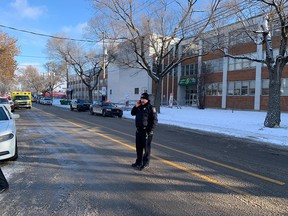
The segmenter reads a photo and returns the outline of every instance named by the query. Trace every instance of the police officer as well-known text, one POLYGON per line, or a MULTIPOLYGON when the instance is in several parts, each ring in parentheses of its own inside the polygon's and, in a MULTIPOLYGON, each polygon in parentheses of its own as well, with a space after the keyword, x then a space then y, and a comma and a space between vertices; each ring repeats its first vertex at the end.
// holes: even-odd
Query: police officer
POLYGON ((132 167, 136 167, 140 169, 138 170, 142 170, 145 168, 149 167, 151 148, 151 143, 153 136, 153 131, 157 125, 158 121, 157 115, 156 108, 151 105, 150 103, 149 96, 146 92, 141 95, 141 98, 131 110, 131 114, 132 116, 136 116, 135 119, 135 124, 137 129, 136 132, 136 149, 137 157, 136 162, 132 164, 132 167))
POLYGON ((2 193, 9 188, 9 185, 0 167, 0 193, 2 193))

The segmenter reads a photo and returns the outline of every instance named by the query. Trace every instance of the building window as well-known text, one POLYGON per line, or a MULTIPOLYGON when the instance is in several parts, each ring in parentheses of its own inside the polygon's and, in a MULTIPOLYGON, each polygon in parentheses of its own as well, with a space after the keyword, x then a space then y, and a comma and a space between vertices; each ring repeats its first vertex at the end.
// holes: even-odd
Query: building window
POLYGON ((228 69, 230 71, 236 70, 235 69, 235 59, 231 58, 229 58, 228 69))
MULTIPOLYGON (((233 31, 229 33, 229 42, 230 46, 236 45, 239 44, 247 43, 252 42, 251 38, 250 38, 245 29, 238 29, 235 31, 233 31)), ((255 25, 253 26, 249 26, 250 29, 257 29, 257 26, 255 25)))
POLYGON ((210 83, 205 85, 205 89, 206 91, 205 90, 206 95, 213 96, 221 96, 222 94, 222 83, 210 83))
POLYGON ((253 80, 251 81, 249 81, 249 95, 255 95, 255 81, 253 80))
POLYGON ((112 89, 110 89, 110 95, 112 95, 112 89))
POLYGON ((262 95, 269 95, 269 79, 263 79, 262 82, 262 95))
POLYGON ((251 66, 251 61, 247 59, 243 59, 242 63, 242 67, 243 69, 248 68, 252 67, 251 66))
POLYGON ((189 74, 192 75, 194 74, 195 68, 194 70, 195 65, 191 64, 189 70, 189 74))
POLYGON ((225 36, 222 34, 218 35, 212 36, 211 37, 203 39, 203 51, 204 53, 215 50, 216 49, 220 47, 224 47, 225 41, 225 36))
POLYGON ((206 89, 205 87, 206 91, 205 90, 206 94, 207 95, 212 95, 212 84, 206 84, 206 89))
POLYGON ((186 65, 185 74, 186 76, 189 75, 189 66, 191 65, 186 65))
POLYGON ((198 74, 198 64, 190 64, 186 65, 182 65, 181 68, 181 76, 187 76, 195 74, 198 74))
POLYGON ((228 95, 234 95, 234 82, 229 82, 228 85, 228 95))
POLYGON ((184 76, 185 74, 185 65, 182 65, 181 68, 181 76, 184 76))
POLYGON ((253 80, 249 80, 251 81, 232 81, 228 82, 228 95, 235 95, 242 96, 255 95, 255 81, 253 80))
POLYGON ((191 75, 196 74, 194 75, 198 74, 198 64, 194 64, 190 65, 190 73, 191 75))
POLYGON ((223 59, 221 58, 222 59, 217 59, 206 61, 203 62, 202 67, 202 71, 205 73, 219 72, 223 72, 223 59))
POLYGON ((241 95, 248 95, 249 83, 249 81, 242 81, 241 90, 241 95))
POLYGON ((212 95, 216 96, 217 94, 218 87, 218 83, 213 83, 212 86, 212 95))
POLYGON ((223 87, 222 83, 219 83, 218 86, 218 95, 221 96, 222 94, 222 85, 223 87))
MULTIPOLYGON (((230 71, 237 70, 241 70, 253 67, 257 66, 256 65, 256 63, 251 61, 252 60, 244 59, 237 59, 229 58, 228 69, 230 71)), ((245 54, 245 56, 253 58, 254 54, 250 53, 251 54, 245 54)))
POLYGON ((242 59, 235 59, 235 70, 241 70, 242 68, 242 59))
POLYGON ((173 68, 174 72, 174 76, 177 76, 178 74, 178 67, 177 66, 173 68))
POLYGON ((281 91, 281 96, 288 96, 288 78, 285 78, 281 79, 281 86, 280 93, 281 91))
POLYGON ((182 48, 182 52, 183 56, 191 56, 195 55, 194 56, 199 54, 199 48, 197 44, 192 44, 194 45, 189 44, 187 45, 183 45, 182 48))
POLYGON ((238 81, 236 83, 235 81, 234 90, 234 95, 241 95, 241 83, 242 82, 238 81))
POLYGON ((139 88, 135 88, 134 90, 134 94, 139 94, 139 88))

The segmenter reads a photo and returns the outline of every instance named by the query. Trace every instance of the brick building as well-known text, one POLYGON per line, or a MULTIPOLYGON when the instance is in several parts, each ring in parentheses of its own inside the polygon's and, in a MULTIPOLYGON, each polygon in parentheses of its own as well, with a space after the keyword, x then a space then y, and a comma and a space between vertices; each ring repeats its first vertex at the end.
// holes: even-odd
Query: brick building
MULTIPOLYGON (((213 50, 211 41, 219 39, 219 35, 210 37, 207 36, 205 40, 199 40, 197 45, 199 48, 199 55, 191 55, 191 58, 186 60, 173 72, 163 81, 163 95, 162 100, 167 103, 170 94, 181 104, 196 106, 198 102, 200 81, 203 81, 204 97, 204 106, 212 108, 252 110, 268 110, 269 76, 267 68, 264 64, 244 59, 236 59, 225 57, 222 52, 216 50, 210 51, 204 55, 200 55, 206 50, 213 50)), ((265 55, 264 44, 255 45, 251 40, 245 33, 241 34, 237 33, 237 36, 233 35, 236 31, 233 31, 225 33, 230 45, 229 52, 235 56, 250 56, 254 58, 262 59, 265 55)), ((285 66, 281 81, 281 111, 288 111, 288 66, 285 66)), ((273 38, 272 42, 276 48, 280 42, 279 32, 273 30, 273 38)), ((277 48, 274 53, 277 53, 277 48)))

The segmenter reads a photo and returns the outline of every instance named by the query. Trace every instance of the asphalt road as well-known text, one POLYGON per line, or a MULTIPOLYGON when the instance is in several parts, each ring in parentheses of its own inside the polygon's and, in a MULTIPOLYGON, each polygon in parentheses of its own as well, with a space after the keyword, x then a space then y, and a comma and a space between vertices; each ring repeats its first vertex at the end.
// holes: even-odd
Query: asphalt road
POLYGON ((16 110, 21 116, 17 121, 19 153, 19 159, 14 162, 1 162, 2 170, 12 170, 9 180, 10 186, 9 191, 0 195, 0 207, 1 215, 27 215, 31 216, 46 215, 84 215, 118 215, 219 215, 288 215, 288 150, 246 140, 159 124, 154 134, 152 149, 151 167, 143 172, 130 167, 135 160, 135 129, 133 120, 89 115, 89 112, 79 112, 52 106, 35 104, 31 110, 16 110))

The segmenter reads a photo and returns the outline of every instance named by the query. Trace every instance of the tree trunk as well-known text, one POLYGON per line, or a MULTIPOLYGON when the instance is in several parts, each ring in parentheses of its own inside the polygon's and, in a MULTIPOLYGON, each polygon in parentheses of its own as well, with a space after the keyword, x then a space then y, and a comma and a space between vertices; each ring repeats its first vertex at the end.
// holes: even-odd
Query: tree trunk
POLYGON ((268 109, 266 117, 264 122, 264 126, 267 127, 271 128, 280 127, 281 118, 280 103, 280 93, 281 81, 281 77, 279 74, 280 72, 276 70, 272 72, 268 72, 270 73, 269 88, 269 92, 268 109))
POLYGON ((88 95, 90 104, 91 103, 93 103, 93 92, 92 94, 93 90, 92 89, 88 89, 88 95))
POLYGON ((159 78, 158 82, 155 82, 155 95, 154 106, 155 106, 158 113, 160 113, 161 96, 162 92, 162 78, 163 77, 159 78))
POLYGON ((205 76, 202 71, 202 73, 199 75, 198 80, 198 87, 197 85, 198 89, 198 104, 197 104, 199 109, 204 109, 205 107, 205 76))

